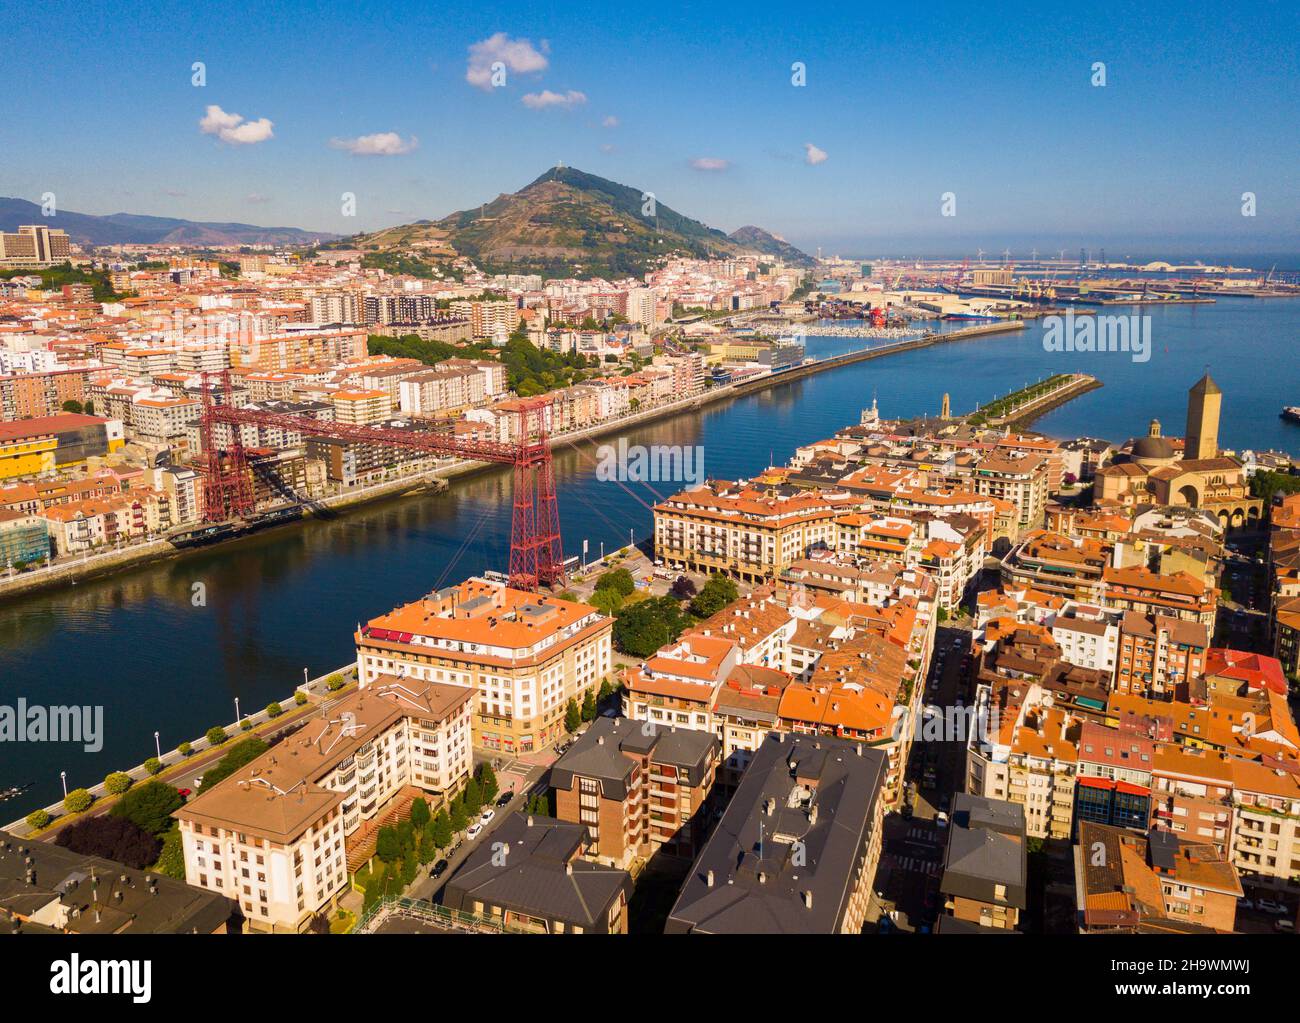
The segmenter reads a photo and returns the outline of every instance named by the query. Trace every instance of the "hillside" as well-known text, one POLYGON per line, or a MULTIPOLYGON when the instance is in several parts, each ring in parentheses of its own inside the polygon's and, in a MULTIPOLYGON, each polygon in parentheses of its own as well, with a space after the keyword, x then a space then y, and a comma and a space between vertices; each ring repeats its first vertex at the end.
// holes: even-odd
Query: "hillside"
POLYGON ((263 227, 241 223, 197 222, 182 219, 123 213, 100 216, 60 210, 54 217, 43 217, 40 205, 18 198, 0 197, 0 230, 11 233, 24 224, 41 224, 66 231, 75 243, 86 245, 140 244, 214 245, 305 244, 336 239, 337 235, 324 232, 313 232, 287 227, 263 227))
MULTIPOLYGON (((422 221, 361 236, 354 241, 362 249, 419 251, 431 258, 466 255, 487 271, 534 272, 563 277, 572 273, 614 277, 640 274, 659 256, 677 254, 700 258, 754 251, 776 252, 745 243, 657 202, 654 218, 642 215, 643 191, 571 168, 553 168, 516 193, 504 194, 478 208, 457 212, 436 221, 422 221)), ((753 231, 773 245, 786 245, 760 229, 741 229, 753 231)), ((789 251, 807 261, 808 257, 791 245, 789 251)))
POLYGON ((788 265, 810 268, 815 265, 815 260, 809 255, 783 239, 761 228, 747 224, 728 235, 731 239, 748 251, 757 252, 779 258, 788 265))

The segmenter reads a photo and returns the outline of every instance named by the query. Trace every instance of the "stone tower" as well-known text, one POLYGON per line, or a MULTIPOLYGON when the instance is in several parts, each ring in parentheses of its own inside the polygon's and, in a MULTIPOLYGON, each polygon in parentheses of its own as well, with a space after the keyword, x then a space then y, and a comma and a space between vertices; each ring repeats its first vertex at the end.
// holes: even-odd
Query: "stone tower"
POLYGON ((946 392, 942 396, 941 417, 944 421, 950 419, 950 395, 946 392))
POLYGON ((1208 459, 1218 456, 1218 433, 1222 401, 1222 391, 1207 372, 1190 390, 1187 409, 1187 421, 1183 460, 1208 459))

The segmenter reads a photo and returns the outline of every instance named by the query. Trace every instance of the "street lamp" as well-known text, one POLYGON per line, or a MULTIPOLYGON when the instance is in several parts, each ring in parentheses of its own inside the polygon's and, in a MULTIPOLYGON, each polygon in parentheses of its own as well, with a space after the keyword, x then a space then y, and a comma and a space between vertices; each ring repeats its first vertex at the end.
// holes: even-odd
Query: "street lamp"
POLYGON ((234 702, 236 713, 236 723, 238 723, 242 720, 241 718, 240 711, 239 698, 235 696, 234 702))
POLYGON ((304 680, 304 688, 309 685, 308 668, 304 666, 303 670, 304 680))
POLYGON ((66 771, 60 771, 64 798, 67 799, 66 775, 66 771))
POLYGON ((154 734, 156 751, 157 758, 161 761, 161 754, 159 741, 160 737, 159 732, 155 730, 154 734))

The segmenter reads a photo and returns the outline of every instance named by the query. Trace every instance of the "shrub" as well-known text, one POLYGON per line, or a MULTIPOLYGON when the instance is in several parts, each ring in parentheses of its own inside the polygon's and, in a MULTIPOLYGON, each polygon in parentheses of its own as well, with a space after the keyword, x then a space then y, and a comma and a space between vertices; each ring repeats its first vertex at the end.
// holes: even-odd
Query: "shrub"
POLYGON ((150 780, 132 789, 112 809, 111 816, 125 818, 152 835, 161 835, 169 830, 173 823, 171 814, 183 805, 183 800, 174 786, 158 780, 150 780))
POLYGON ((219 726, 214 726, 206 732, 206 738, 210 745, 215 746, 221 745, 227 741, 228 736, 224 729, 219 726))
POLYGON ((108 793, 112 795, 121 795, 127 791, 131 786, 133 780, 124 772, 112 772, 105 777, 104 784, 105 788, 108 793))
POLYGON ((241 730, 246 732, 252 730, 253 724, 249 718, 244 718, 240 723, 241 730))
POLYGON ((157 873, 184 881, 186 876, 182 838, 178 827, 174 828, 163 836, 163 846, 158 860, 153 868, 157 873))
POLYGON ((345 683, 344 677, 340 673, 335 673, 326 678, 326 686, 329 691, 337 691, 344 687, 345 683))
POLYGON ((300 690, 295 692, 295 697, 294 695, 295 703, 299 706, 304 706, 308 701, 308 695, 300 690))
POLYGON ((266 710, 268 717, 275 718, 279 716, 283 713, 283 709, 280 703, 274 701, 267 705, 266 710))
POLYGON ((88 790, 84 788, 79 788, 69 791, 64 801, 64 809, 69 813, 79 813, 88 809, 93 802, 93 798, 88 790))
POLYGON ((161 772, 163 768, 163 762, 157 757, 150 757, 144 762, 144 766, 148 774, 152 776, 161 772))
POLYGON ((192 744, 187 741, 180 743, 177 751, 184 757, 188 757, 192 751, 192 744))
POLYGON ((157 862, 162 848, 162 842, 129 819, 113 815, 102 815, 77 821, 60 830, 54 844, 80 854, 99 856, 122 863, 135 869, 145 869, 157 862))
POLYGON ((40 831, 49 825, 52 819, 48 811, 42 809, 38 809, 28 814, 25 820, 29 827, 35 831, 40 831))

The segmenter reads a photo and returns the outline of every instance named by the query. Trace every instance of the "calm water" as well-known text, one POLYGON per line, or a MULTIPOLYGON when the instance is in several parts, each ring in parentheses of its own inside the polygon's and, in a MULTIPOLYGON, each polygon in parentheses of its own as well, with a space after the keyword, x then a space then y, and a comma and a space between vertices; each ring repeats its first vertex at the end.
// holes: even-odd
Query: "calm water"
MULTIPOLYGON (((0 703, 103 704, 105 748, 96 755, 68 745, 0 745, 0 786, 34 781, 30 796, 0 805, 3 821, 60 795, 59 770, 67 770, 70 786, 98 782, 106 773, 151 756, 155 729, 165 748, 233 719, 235 696, 247 712, 290 694, 306 666, 314 677, 351 659, 354 624, 439 586, 487 568, 503 568, 509 541, 509 472, 497 470, 454 483, 448 494, 392 501, 328 522, 288 528, 208 553, 0 606, 0 703), (193 582, 206 584, 208 606, 195 609, 189 599, 193 582)), ((1225 393, 1222 444, 1300 451, 1300 429, 1277 418, 1282 404, 1300 404, 1300 300, 1236 300, 1209 306, 1153 309, 1153 354, 1143 365, 1122 354, 1063 355, 1044 352, 1037 324, 1019 335, 979 340, 862 363, 709 407, 698 413, 628 431, 629 444, 703 444, 708 475, 734 479, 787 459, 795 448, 856 420, 875 392, 884 416, 937 413, 945 390, 957 412, 1046 374, 1077 369, 1098 375, 1106 385, 1039 420, 1038 428, 1055 436, 1095 435, 1118 441, 1143 432, 1154 415, 1171 435, 1183 433, 1186 390, 1208 366, 1225 393)), ((599 483, 594 477, 595 442, 556 452, 566 553, 578 553, 587 538, 592 555, 650 533, 650 505, 672 485, 599 483)), ((862 346, 860 339, 810 339, 810 354, 827 354, 862 346)))

